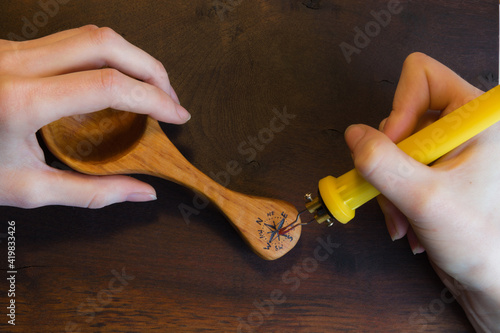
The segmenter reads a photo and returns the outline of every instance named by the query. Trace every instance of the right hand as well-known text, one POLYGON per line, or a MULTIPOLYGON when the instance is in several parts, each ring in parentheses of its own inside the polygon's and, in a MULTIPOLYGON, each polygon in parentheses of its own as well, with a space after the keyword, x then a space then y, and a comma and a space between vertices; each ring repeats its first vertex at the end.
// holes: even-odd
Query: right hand
POLYGON ((424 165, 412 159, 398 148, 393 142, 399 142, 430 122, 428 110, 437 110, 442 117, 483 93, 438 62, 422 54, 412 54, 406 59, 396 92, 391 114, 381 125, 382 132, 363 125, 351 126, 346 132, 346 140, 352 152, 355 166, 362 176, 382 193, 378 200, 385 216, 387 227, 392 238, 397 239, 407 236, 414 254, 426 251, 431 262, 443 281, 454 281, 466 289, 466 293, 452 290, 462 304, 476 328, 491 327, 500 327, 500 171, 500 123, 491 127, 438 160, 431 166, 424 165), (402 175, 398 168, 404 162, 412 172, 402 175), (389 174, 392 182, 386 182, 389 174))

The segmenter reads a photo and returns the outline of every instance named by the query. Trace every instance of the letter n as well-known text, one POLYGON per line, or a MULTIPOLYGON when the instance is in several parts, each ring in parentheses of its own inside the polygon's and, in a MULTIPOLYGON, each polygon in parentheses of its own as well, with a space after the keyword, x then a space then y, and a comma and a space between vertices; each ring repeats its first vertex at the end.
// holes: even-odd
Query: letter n
POLYGON ((358 54, 362 51, 361 50, 345 42, 343 42, 339 45, 347 63, 350 64, 352 60, 351 57, 354 53, 358 54))

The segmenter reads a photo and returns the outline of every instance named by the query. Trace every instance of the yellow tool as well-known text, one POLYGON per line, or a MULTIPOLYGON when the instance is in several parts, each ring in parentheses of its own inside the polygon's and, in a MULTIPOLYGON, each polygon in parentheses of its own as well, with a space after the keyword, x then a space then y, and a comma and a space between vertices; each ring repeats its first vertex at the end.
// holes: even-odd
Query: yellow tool
MULTIPOLYGON (((397 144, 400 149, 419 162, 427 165, 444 155, 500 120, 500 85, 473 100, 397 144)), ((314 219, 319 223, 327 222, 330 227, 335 220, 345 224, 355 216, 355 209, 377 196, 380 192, 360 176, 356 169, 354 169, 337 178, 328 176, 320 180, 318 186, 319 190, 318 197, 314 198, 310 194, 306 195, 306 210, 300 213, 307 211, 314 215, 314 219)), ((282 234, 288 232, 300 224, 292 223, 283 229, 282 234)))

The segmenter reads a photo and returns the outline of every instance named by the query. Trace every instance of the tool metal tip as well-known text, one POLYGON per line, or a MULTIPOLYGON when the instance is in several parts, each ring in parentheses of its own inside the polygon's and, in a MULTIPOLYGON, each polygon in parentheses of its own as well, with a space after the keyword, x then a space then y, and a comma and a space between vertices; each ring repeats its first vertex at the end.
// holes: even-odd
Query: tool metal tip
POLYGON ((313 220, 310 221, 306 223, 300 223, 299 220, 300 215, 306 212, 308 210, 306 209, 300 212, 299 212, 295 220, 286 226, 281 228, 279 231, 280 236, 281 235, 284 235, 288 233, 294 229, 299 226, 306 225, 307 225, 313 221, 313 220))

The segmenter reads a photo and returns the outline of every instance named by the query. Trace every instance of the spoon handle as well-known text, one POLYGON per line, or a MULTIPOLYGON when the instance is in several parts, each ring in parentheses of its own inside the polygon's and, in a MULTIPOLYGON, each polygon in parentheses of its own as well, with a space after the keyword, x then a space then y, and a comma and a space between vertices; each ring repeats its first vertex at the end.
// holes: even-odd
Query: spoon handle
POLYGON ((295 229, 289 234, 284 236, 279 234, 279 230, 293 220, 299 220, 296 208, 289 203, 280 200, 253 196, 229 190, 213 180, 195 167, 180 153, 163 132, 158 123, 150 118, 141 141, 134 149, 132 154, 128 156, 124 165, 135 165, 137 170, 126 170, 132 173, 144 173, 166 179, 184 186, 206 197, 220 209, 243 238, 260 257, 269 260, 279 258, 290 250, 296 243, 300 236, 300 227, 295 229))
POLYGON ((256 254, 267 260, 277 259, 292 249, 300 237, 300 226, 285 235, 280 234, 280 230, 291 221, 298 220, 296 208, 291 204, 281 200, 252 196, 240 193, 227 189, 213 180, 195 167, 182 155, 163 132, 158 122, 148 117, 125 119, 126 113, 121 115, 109 110, 105 110, 77 118, 64 118, 59 122, 50 124, 41 130, 47 144, 58 158, 64 161, 76 171, 93 175, 132 174, 145 174, 163 178, 189 188, 217 206, 256 254), (93 148, 82 152, 83 156, 74 153, 86 142, 90 134, 97 133, 100 139, 93 148), (116 122, 106 139, 101 135, 102 125, 110 125, 110 119, 116 122))
POLYGON ((194 166, 181 154, 164 133, 157 121, 148 117, 148 125, 142 139, 135 148, 132 154, 128 156, 126 165, 133 165, 137 170, 128 170, 129 172, 146 174, 162 178, 179 184, 205 196, 211 201, 221 208, 227 204, 229 192, 234 196, 237 193, 227 189, 213 180, 194 166), (129 163, 132 158, 134 163, 129 163))

